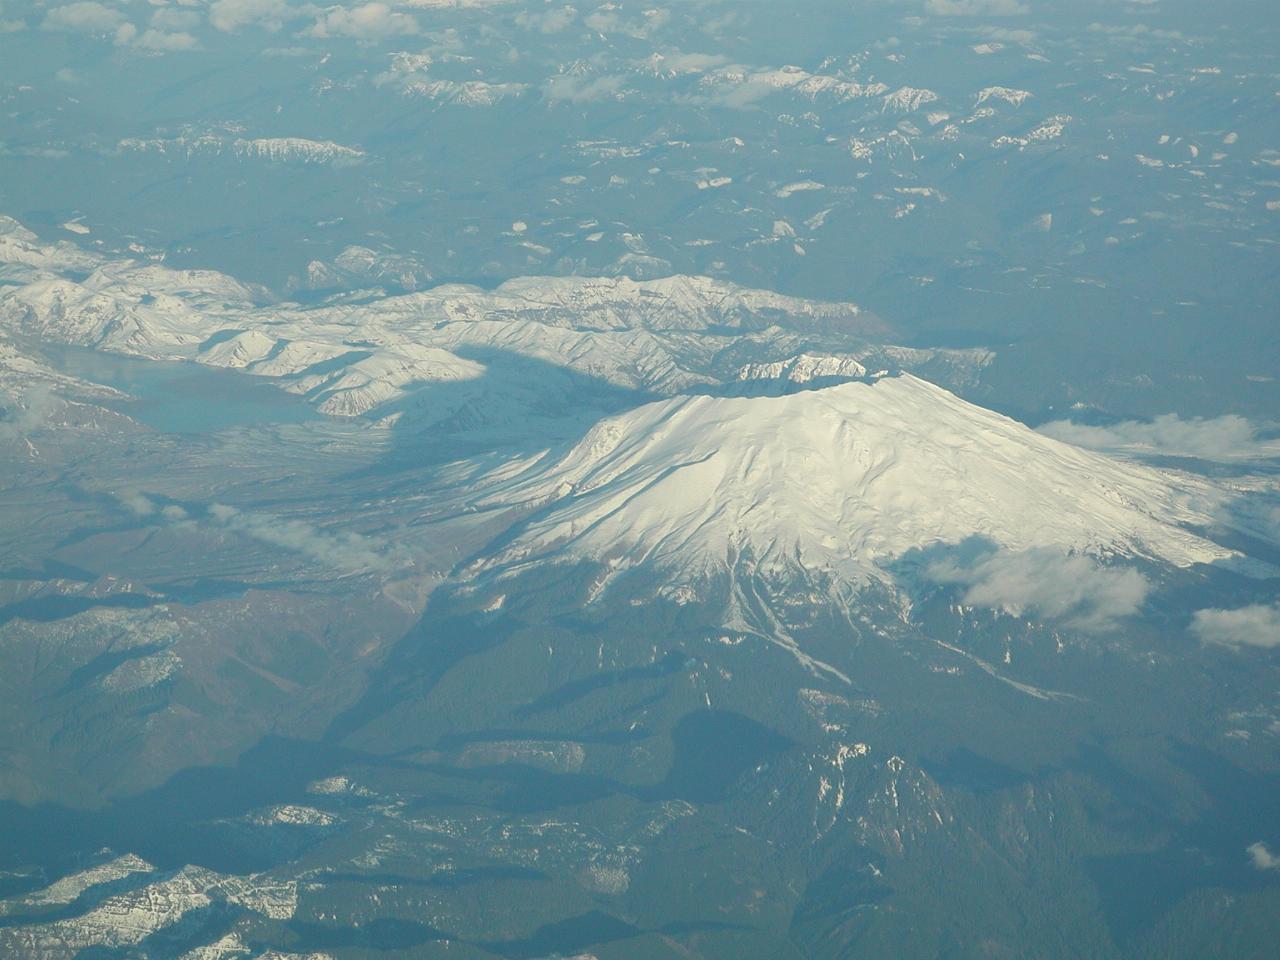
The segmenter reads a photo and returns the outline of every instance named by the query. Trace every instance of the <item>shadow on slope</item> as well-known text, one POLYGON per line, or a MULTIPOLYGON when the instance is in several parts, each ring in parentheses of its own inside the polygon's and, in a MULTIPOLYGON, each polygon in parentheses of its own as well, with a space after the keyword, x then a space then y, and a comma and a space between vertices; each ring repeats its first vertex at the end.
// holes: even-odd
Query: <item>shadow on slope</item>
POLYGON ((451 351, 460 358, 484 365, 484 373, 477 379, 423 382, 409 386, 405 396, 376 407, 366 418, 396 417, 385 457, 355 476, 394 474, 413 467, 451 462, 468 457, 486 457, 499 462, 535 453, 555 444, 577 440, 601 418, 653 400, 656 395, 623 386, 548 361, 497 348, 462 346, 451 351))

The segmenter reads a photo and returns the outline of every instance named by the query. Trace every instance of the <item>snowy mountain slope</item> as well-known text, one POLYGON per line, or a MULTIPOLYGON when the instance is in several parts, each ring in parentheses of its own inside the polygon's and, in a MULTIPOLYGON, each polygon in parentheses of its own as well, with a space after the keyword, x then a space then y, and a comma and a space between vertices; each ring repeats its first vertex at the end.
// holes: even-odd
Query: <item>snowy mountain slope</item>
POLYGON ((868 374, 866 367, 857 359, 851 357, 817 356, 804 354, 784 360, 764 363, 745 364, 738 372, 738 381, 758 381, 763 380, 802 384, 828 378, 854 379, 864 377, 868 374))
POLYGON ((980 537, 1012 551, 1048 547, 1094 555, 1140 557, 1182 566, 1224 559, 1232 553, 1184 529, 1183 524, 1209 524, 1214 496, 1209 484, 1116 461, 1040 436, 1025 426, 973 405, 928 382, 903 374, 776 396, 756 397, 690 396, 649 404, 602 422, 568 452, 538 460, 521 473, 496 478, 483 500, 488 505, 523 503, 537 511, 496 556, 480 561, 472 572, 513 572, 548 561, 591 559, 617 570, 652 564, 671 581, 693 582, 728 572, 750 572, 784 580, 798 571, 829 572, 844 580, 865 580, 908 551, 980 537))

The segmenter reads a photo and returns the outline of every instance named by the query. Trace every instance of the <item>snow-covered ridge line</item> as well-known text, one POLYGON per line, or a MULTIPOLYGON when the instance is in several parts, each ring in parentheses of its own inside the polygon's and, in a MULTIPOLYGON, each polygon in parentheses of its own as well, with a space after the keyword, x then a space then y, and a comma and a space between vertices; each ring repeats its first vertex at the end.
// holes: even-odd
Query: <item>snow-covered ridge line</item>
MULTIPOLYGON (((967 382, 991 357, 985 351, 908 351, 883 345, 883 324, 855 304, 808 300, 694 275, 639 281, 621 277, 529 277, 510 280, 491 290, 451 283, 406 294, 308 304, 272 301, 266 292, 214 271, 176 270, 157 263, 107 259, 67 243, 47 244, 12 220, 0 220, 0 277, 8 282, 0 293, 0 332, 144 357, 187 360, 273 378, 333 416, 395 415, 405 401, 431 383, 456 385, 432 416, 493 417, 492 390, 509 388, 487 374, 494 364, 523 364, 524 376, 553 382, 556 369, 618 389, 666 396, 735 379, 743 364, 779 362, 805 354, 924 370, 949 382, 967 382), (864 360, 899 354, 902 360, 864 360)), ((511 417, 520 411, 507 402, 511 417)))
POLYGON ((329 141, 319 141, 296 137, 249 138, 226 138, 211 134, 203 135, 148 139, 128 138, 119 141, 118 149, 125 151, 180 155, 190 159, 197 156, 215 156, 228 153, 241 159, 260 159, 274 162, 299 163, 311 165, 358 161, 366 156, 362 149, 329 141))
POLYGON ((786 360, 744 365, 738 372, 739 381, 774 380, 801 384, 828 378, 858 378, 867 376, 867 368, 854 357, 818 356, 803 354, 786 360))

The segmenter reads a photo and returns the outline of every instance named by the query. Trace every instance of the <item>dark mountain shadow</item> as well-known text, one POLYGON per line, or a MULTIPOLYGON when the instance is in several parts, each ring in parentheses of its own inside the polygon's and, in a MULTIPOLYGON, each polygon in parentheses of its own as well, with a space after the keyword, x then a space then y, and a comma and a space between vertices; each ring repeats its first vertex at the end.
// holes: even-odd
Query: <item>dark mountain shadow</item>
MULTIPOLYGON (((553 621, 556 615, 575 608, 588 589, 589 565, 572 566, 548 565, 523 575, 519 595, 498 615, 476 611, 474 598, 445 586, 432 596, 418 622, 395 644, 380 667, 373 672, 362 698, 333 719, 324 736, 326 742, 338 743, 410 699, 424 699, 442 678, 464 660, 500 646, 530 623, 553 621)), ((557 697, 568 703, 620 678, 587 679, 577 686, 571 681, 563 690, 546 694, 550 699, 525 707, 527 717, 558 706, 557 697)), ((661 660, 662 666, 641 669, 664 671, 677 668, 684 658, 661 660)), ((641 679, 630 676, 619 679, 641 679)))
POLYGON ((310 951, 362 949, 380 951, 394 951, 409 950, 427 943, 451 940, 450 935, 420 922, 391 918, 376 918, 363 923, 340 926, 291 920, 286 927, 298 937, 302 948, 310 951))
POLYGON ((719 803, 729 798, 733 787, 745 774, 770 758, 795 746, 794 741, 744 715, 729 711, 708 709, 695 711, 682 717, 672 732, 674 754, 671 766, 663 781, 654 787, 637 791, 641 799, 679 799, 697 803, 719 803))
POLYGON ((505 742, 540 742, 551 741, 587 744, 622 745, 639 742, 652 736, 652 731, 642 724, 633 729, 609 731, 597 733, 574 733, 557 730, 545 731, 502 728, 450 734, 440 738, 435 745, 437 750, 448 751, 455 750, 474 744, 505 742))
POLYGON ((531 868, 502 865, 442 870, 425 877, 386 873, 370 873, 366 874, 342 872, 325 873, 316 876, 313 881, 325 885, 333 885, 346 883, 379 886, 391 886, 417 888, 458 889, 496 881, 545 882, 551 879, 550 874, 531 868))
POLYGON ((810 879, 791 919, 790 934, 801 944, 820 943, 832 929, 840 929, 855 922, 861 912, 891 897, 895 891, 883 878, 884 859, 870 848, 856 845, 847 854, 837 857, 833 863, 810 879))
MULTIPOLYGON (((1273 586, 1280 577, 1280 525, 1274 517, 1280 516, 1280 498, 1253 491, 1237 493, 1219 508, 1220 521, 1211 528, 1202 529, 1192 528, 1194 532, 1274 568, 1270 573, 1273 586)), ((1234 565, 1232 561, 1216 561, 1214 565, 1230 569, 1234 565)), ((1259 579, 1267 574, 1255 571, 1252 578, 1259 579)), ((1265 472, 1256 463, 1254 473, 1265 472)))
POLYGON ((425 697, 444 676, 461 661, 505 643, 513 626, 500 619, 484 625, 467 616, 434 616, 431 604, 422 618, 395 646, 382 665, 373 674, 362 697, 354 704, 335 717, 324 734, 324 743, 337 744, 408 699, 425 697))
POLYGON ((480 943, 481 947, 510 960, 529 960, 539 957, 575 954, 595 945, 615 942, 639 936, 644 932, 638 928, 601 911, 592 911, 580 916, 539 927, 530 937, 519 940, 480 943))
POLYGON ((0 626, 15 618, 44 623, 69 618, 95 608, 113 608, 140 609, 163 603, 162 597, 133 593, 120 593, 103 596, 47 595, 34 597, 0 607, 0 626))
POLYGON ((1120 944, 1130 943, 1144 934, 1194 891, 1209 886, 1239 893, 1280 886, 1280 873, 1260 869, 1251 862, 1247 848, 1256 843, 1280 844, 1280 775, 1245 770, 1205 748, 1185 743, 1174 743, 1169 759, 1194 778, 1209 800, 1194 821, 1182 822, 1169 816, 1157 799, 1098 751, 1088 757, 1090 774, 1116 791, 1118 801, 1137 794, 1138 810, 1131 813, 1134 827, 1145 832, 1160 831, 1168 840, 1153 850, 1090 858, 1085 867, 1099 891, 1104 920, 1120 944))
POLYGON ((960 787, 981 795, 1009 789, 1033 781, 1031 775, 977 753, 965 747, 958 747, 937 758, 920 757, 920 766, 942 787, 960 787))
POLYGON ((961 569, 968 569, 1000 551, 1000 545, 990 538, 979 535, 972 535, 956 543, 937 542, 921 547, 914 547, 899 556, 885 566, 899 582, 930 588, 937 587, 936 579, 929 574, 930 569, 941 564, 954 565, 961 569))
POLYGON ((41 569, 29 567, 17 567, 0 570, 0 580, 44 580, 59 579, 87 583, 94 581, 98 575, 89 570, 50 558, 41 558, 41 569))
POLYGON ((482 376, 471 380, 421 382, 410 386, 406 396, 379 406, 367 416, 380 419, 397 414, 387 453, 373 464, 350 475, 353 479, 393 475, 424 466, 439 465, 463 459, 489 457, 500 462, 580 439, 599 419, 656 399, 658 395, 613 384, 605 380, 543 360, 498 348, 460 346, 451 350, 456 356, 484 365, 482 376))
POLYGON ((568 705, 598 690, 621 685, 635 680, 658 679, 672 675, 683 668, 688 658, 682 651, 672 650, 652 664, 622 670, 602 672, 579 680, 569 682, 541 696, 529 704, 516 710, 515 715, 521 717, 532 716, 568 705))
POLYGON ((164 870, 194 864, 225 872, 240 873, 259 871, 274 866, 281 853, 252 842, 236 843, 228 831, 211 829, 214 821, 238 817, 257 807, 297 800, 311 781, 328 776, 350 763, 377 765, 385 761, 331 745, 267 736, 230 766, 183 769, 159 787, 87 811, 49 803, 27 806, 11 801, 0 802, 0 864, 38 865, 55 877, 88 852, 105 848, 134 853, 164 870))

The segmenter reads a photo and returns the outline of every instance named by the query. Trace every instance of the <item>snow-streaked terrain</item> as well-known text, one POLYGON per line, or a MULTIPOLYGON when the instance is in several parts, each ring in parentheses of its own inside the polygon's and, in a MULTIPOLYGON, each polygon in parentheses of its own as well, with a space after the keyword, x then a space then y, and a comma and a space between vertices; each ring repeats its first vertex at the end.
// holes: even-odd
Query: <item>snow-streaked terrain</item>
POLYGON ((289 919, 297 908, 298 882, 258 877, 230 876, 200 867, 187 867, 167 874, 131 854, 58 880, 54 885, 14 905, 18 907, 70 902, 77 897, 94 893, 96 887, 107 894, 87 910, 74 916, 8 929, 0 928, 0 951, 8 955, 54 960, 77 957, 88 947, 126 949, 165 929, 178 928, 188 917, 221 901, 271 919, 289 919), (110 895, 112 881, 140 879, 133 887, 110 895))

